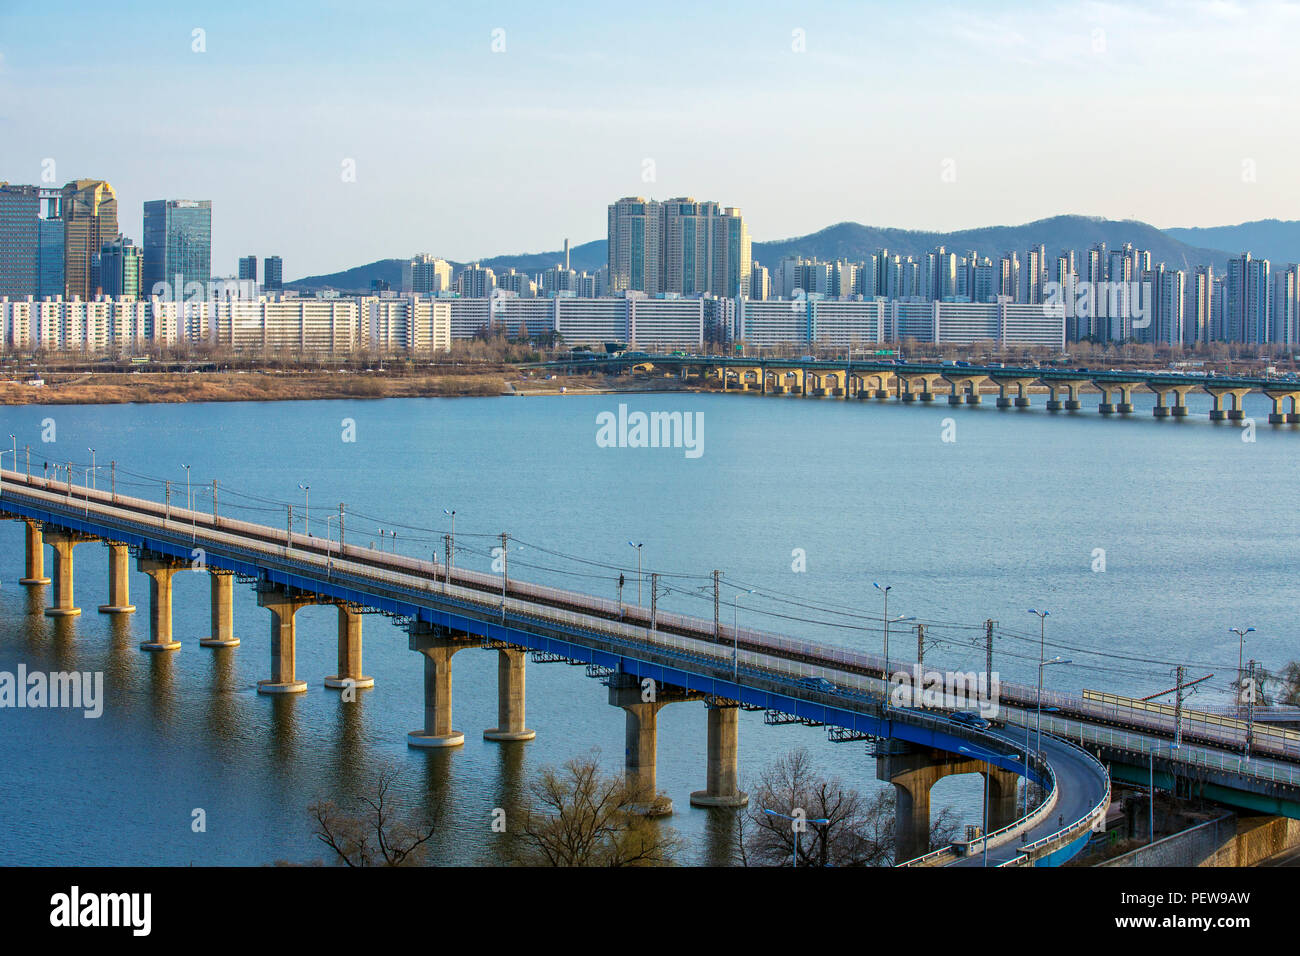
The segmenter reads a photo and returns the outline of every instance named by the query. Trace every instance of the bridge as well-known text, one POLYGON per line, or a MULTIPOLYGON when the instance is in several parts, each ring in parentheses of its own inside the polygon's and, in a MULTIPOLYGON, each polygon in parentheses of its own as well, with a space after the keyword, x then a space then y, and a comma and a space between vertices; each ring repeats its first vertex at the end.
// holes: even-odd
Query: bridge
POLYGON ((1270 424, 1300 424, 1300 378, 1222 376, 1211 374, 978 365, 961 362, 929 363, 863 359, 824 360, 636 353, 608 356, 593 354, 590 358, 531 363, 520 367, 577 372, 596 369, 674 373, 682 380, 717 381, 722 389, 763 394, 888 400, 892 395, 900 402, 934 402, 946 385, 948 404, 982 404, 982 385, 990 383, 998 388, 997 408, 1029 408, 1032 387, 1047 390, 1046 409, 1053 412, 1081 410, 1081 393, 1088 386, 1102 393, 1098 413, 1126 415, 1134 412, 1132 396, 1139 389, 1155 394, 1153 414, 1157 419, 1187 417, 1187 394, 1202 391, 1212 398, 1211 421, 1243 421, 1245 395, 1259 391, 1273 401, 1270 424))
POLYGON ((894 672, 880 656, 699 618, 614 601, 510 578, 506 552, 501 574, 487 574, 346 543, 345 512, 339 509, 336 541, 292 532, 292 511, 285 530, 231 518, 202 512, 100 489, 4 469, 0 473, 0 516, 25 523, 24 586, 50 586, 47 616, 67 619, 80 614, 74 590, 74 551, 79 544, 101 541, 109 551, 106 614, 130 614, 129 561, 149 577, 149 635, 140 650, 166 654, 181 649, 172 631, 172 578, 184 570, 210 576, 211 633, 198 644, 220 650, 239 645, 232 628, 233 581, 252 585, 259 605, 270 612, 269 676, 257 686, 261 694, 292 694, 307 689, 296 673, 296 611, 313 603, 337 607, 337 673, 324 677, 325 687, 347 690, 374 685, 363 669, 361 615, 383 613, 403 626, 424 667, 423 725, 407 734, 409 747, 458 747, 465 737, 452 723, 452 656, 471 647, 498 653, 498 722, 482 736, 505 743, 533 738, 525 719, 525 661, 575 663, 606 685, 610 705, 625 712, 625 776, 642 813, 672 813, 671 801, 656 788, 657 714, 667 704, 703 701, 707 719, 705 786, 690 797, 701 808, 745 805, 738 774, 738 710, 762 710, 766 723, 824 726, 833 742, 862 742, 877 762, 877 776, 896 790, 895 859, 920 864, 1058 865, 1079 852, 1102 825, 1110 802, 1111 774, 1129 779, 1148 767, 1165 788, 1189 788, 1230 804, 1300 817, 1300 735, 1278 729, 1254 739, 1224 718, 1177 716, 1067 695, 1038 696, 1034 688, 1001 685, 999 727, 981 729, 954 720, 941 709, 892 705, 888 692, 894 672), (946 775, 971 772, 985 777, 987 832, 972 842, 931 851, 929 801, 932 784, 946 775), (1031 808, 1022 777, 1042 794, 1031 808), (1034 706, 1046 705, 1039 744, 1034 706), (52 579, 43 572, 46 545, 53 553, 52 579))

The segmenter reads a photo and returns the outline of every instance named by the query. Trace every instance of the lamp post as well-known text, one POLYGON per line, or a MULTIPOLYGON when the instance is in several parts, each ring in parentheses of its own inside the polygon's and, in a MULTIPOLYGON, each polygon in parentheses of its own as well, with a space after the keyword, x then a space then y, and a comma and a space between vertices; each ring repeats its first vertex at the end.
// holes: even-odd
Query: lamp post
POLYGON ((738 600, 741 593, 751 594, 755 593, 755 589, 747 589, 742 592, 737 592, 733 597, 733 682, 738 682, 738 600))
POLYGON ((1256 631, 1254 627, 1238 628, 1240 627, 1230 627, 1228 632, 1237 634, 1239 638, 1239 658, 1237 688, 1238 694, 1238 698, 1237 702, 1239 706, 1242 702, 1244 672, 1243 671, 1244 638, 1246 634, 1256 631))
MULTIPOLYGON (((91 484, 92 488, 97 487, 96 482, 95 450, 94 448, 88 448, 91 458, 91 484)), ((15 469, 16 467, 16 460, 15 462, 15 469)))
POLYGON ((889 678, 889 628, 888 605, 889 592, 893 586, 883 586, 874 581, 872 585, 884 595, 884 638, 883 647, 884 665, 882 671, 882 677, 887 688, 889 678))
POLYGON ((638 608, 640 608, 642 603, 641 586, 641 550, 643 546, 643 542, 633 542, 629 540, 628 544, 636 550, 637 554, 637 600, 638 608))
POLYGON ((302 483, 298 483, 298 488, 304 491, 304 535, 310 536, 309 527, 309 495, 310 485, 302 483))
POLYGON ((797 867, 798 863, 798 854, 799 834, 801 830, 801 824, 808 823, 816 825, 828 825, 830 821, 826 818, 810 819, 788 815, 772 810, 764 808, 763 812, 768 815, 784 819, 795 824, 792 828, 794 840, 794 850, 792 858, 792 866, 797 867))

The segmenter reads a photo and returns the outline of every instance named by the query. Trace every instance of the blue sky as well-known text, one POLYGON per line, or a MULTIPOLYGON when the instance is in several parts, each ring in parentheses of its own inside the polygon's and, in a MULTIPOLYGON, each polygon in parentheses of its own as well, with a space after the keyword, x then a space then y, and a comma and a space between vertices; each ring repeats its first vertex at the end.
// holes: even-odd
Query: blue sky
POLYGON ((0 181, 39 182, 45 160, 54 160, 55 179, 104 178, 118 190, 123 231, 139 240, 142 202, 156 198, 212 199, 214 206, 213 272, 229 274, 242 253, 283 255, 286 279, 424 251, 456 259, 551 249, 604 236, 607 203, 621 195, 694 196, 741 207, 757 241, 799 235, 845 219, 883 226, 941 230, 1025 221, 1066 212, 1145 220, 1161 226, 1216 225, 1260 218, 1300 219, 1297 184, 1300 4, 1278 0, 1165 2, 809 3, 324 3, 104 4, 0 0, 0 181))

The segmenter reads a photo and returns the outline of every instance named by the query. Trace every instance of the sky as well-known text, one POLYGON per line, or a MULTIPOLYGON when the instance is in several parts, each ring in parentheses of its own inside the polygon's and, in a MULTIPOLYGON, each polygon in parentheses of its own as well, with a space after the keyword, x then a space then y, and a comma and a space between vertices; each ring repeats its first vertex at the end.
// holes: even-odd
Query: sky
POLYGON ((0 179, 21 184, 104 178, 116 188, 121 231, 140 242, 143 202, 162 197, 213 201, 213 274, 232 275, 238 255, 282 255, 286 280, 424 251, 459 261, 509 253, 540 252, 605 237, 607 204, 622 196, 692 196, 741 207, 754 240, 788 239, 840 222, 942 231, 1021 222, 1067 213, 1142 220, 1162 227, 1223 225, 1264 218, 1300 219, 1300 187, 1297 183, 1300 2, 1216 0, 1101 2, 807 2, 503 3, 369 2, 74 3, 57 0, 0 0, 0 179))

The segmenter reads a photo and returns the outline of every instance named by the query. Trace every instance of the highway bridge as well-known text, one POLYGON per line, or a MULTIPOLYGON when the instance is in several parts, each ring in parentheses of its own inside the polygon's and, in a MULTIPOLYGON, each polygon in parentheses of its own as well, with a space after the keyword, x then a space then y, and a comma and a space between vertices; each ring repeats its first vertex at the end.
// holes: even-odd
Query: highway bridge
POLYGON ((484 648, 498 652, 498 725, 483 732, 488 740, 523 741, 534 736, 525 721, 525 660, 577 663, 605 684, 611 704, 625 712, 627 777, 645 813, 671 812, 671 803, 656 788, 656 713, 671 702, 704 701, 708 732, 705 785, 690 802, 707 808, 744 805, 737 769, 739 709, 762 710, 767 724, 821 724, 835 742, 863 741, 897 794, 896 859, 929 864, 982 861, 998 865, 1056 865, 1078 853, 1101 825, 1110 804, 1110 774, 1132 778, 1149 764, 1160 785, 1212 794, 1222 802, 1300 817, 1300 744, 1285 735, 1252 740, 1229 720, 1162 713, 1066 695, 1043 696, 1042 747, 1031 729, 1038 699, 1035 689, 1003 684, 998 727, 982 729, 952 720, 943 710, 890 704, 886 681, 894 673, 880 656, 703 619, 626 604, 510 578, 506 553, 502 574, 487 574, 346 543, 346 514, 339 510, 336 539, 307 536, 280 529, 154 501, 4 469, 0 474, 0 515, 25 523, 24 585, 50 587, 49 617, 76 617, 73 552, 76 545, 99 540, 109 551, 109 593, 101 613, 130 613, 129 560, 150 578, 148 653, 180 650, 171 628, 172 578, 181 571, 201 571, 210 577, 212 632, 198 643, 216 649, 237 646, 231 622, 234 580, 253 585, 259 605, 270 611, 269 677, 258 685, 263 694, 296 693, 307 688, 296 672, 295 611, 312 603, 338 607, 338 669, 325 686, 346 689, 373 685, 362 666, 361 616, 372 611, 391 616, 407 629, 409 648, 422 654, 425 677, 422 726, 407 735, 410 747, 456 747, 465 737, 451 725, 452 655, 465 648, 484 648), (980 772, 986 780, 987 835, 971 844, 930 850, 929 792, 934 782, 950 773, 980 772), (1017 806, 1020 777, 1036 783, 1044 798, 1033 807, 1017 806), (44 549, 53 551, 53 580, 44 575, 44 549))
POLYGON ((1258 391, 1273 401, 1270 424, 1300 424, 1300 377, 1242 377, 1192 372, 1111 370, 1041 366, 973 365, 966 362, 907 362, 875 358, 829 360, 647 353, 633 352, 528 364, 520 367, 573 373, 596 370, 674 374, 682 380, 716 381, 724 391, 756 392, 760 394, 886 400, 892 396, 902 402, 934 402, 946 387, 948 404, 980 404, 985 383, 998 387, 997 408, 1029 408, 1033 387, 1047 390, 1046 410, 1076 412, 1082 408, 1080 394, 1088 386, 1102 393, 1098 411, 1104 415, 1133 413, 1132 393, 1141 389, 1155 394, 1154 417, 1187 417, 1186 395, 1197 390, 1212 397, 1211 421, 1243 421, 1245 395, 1258 391))

